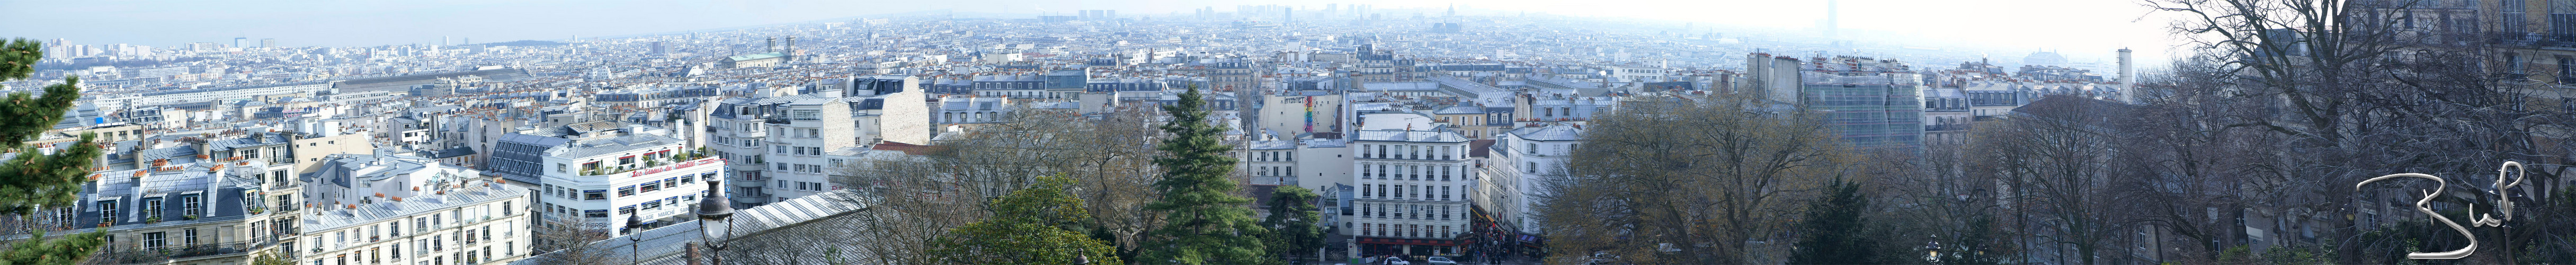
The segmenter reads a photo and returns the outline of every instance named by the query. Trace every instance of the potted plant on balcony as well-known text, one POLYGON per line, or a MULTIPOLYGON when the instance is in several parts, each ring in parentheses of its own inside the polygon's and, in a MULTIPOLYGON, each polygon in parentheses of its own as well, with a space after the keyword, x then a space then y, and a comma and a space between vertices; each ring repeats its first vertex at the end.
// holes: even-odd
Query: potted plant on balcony
POLYGON ((160 217, 156 215, 155 216, 151 216, 146 218, 145 222, 148 224, 153 223, 157 223, 161 221, 161 217, 160 217))
POLYGON ((183 220, 194 220, 200 218, 196 215, 183 215, 183 220))

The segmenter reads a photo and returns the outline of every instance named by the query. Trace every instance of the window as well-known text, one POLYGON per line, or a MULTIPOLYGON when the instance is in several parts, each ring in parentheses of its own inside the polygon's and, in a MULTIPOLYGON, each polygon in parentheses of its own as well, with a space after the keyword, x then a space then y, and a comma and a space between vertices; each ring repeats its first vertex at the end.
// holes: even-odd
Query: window
POLYGON ((198 230, 194 228, 183 229, 183 243, 187 245, 194 245, 199 244, 198 237, 198 230))
POLYGON ((144 247, 150 248, 154 248, 166 246, 166 234, 163 232, 151 232, 143 234, 144 240, 144 247))
POLYGON ((585 210, 584 213, 586 218, 607 218, 609 213, 605 210, 585 210))
POLYGON ((567 173, 568 168, 568 164, 557 163, 556 172, 561 173, 567 173))
POLYGON ((641 209, 646 210, 652 210, 659 209, 662 204, 662 200, 657 200, 653 201, 646 202, 641 204, 641 209))
POLYGON ((650 181, 640 185, 640 192, 649 192, 658 191, 660 188, 660 181, 650 181))
POLYGON ((100 210, 102 223, 111 223, 120 219, 119 210, 120 206, 116 200, 105 200, 97 202, 100 210))
POLYGON ((183 195, 183 215, 194 216, 201 216, 203 215, 201 211, 202 207, 201 196, 191 195, 183 195))
POLYGON ((147 198, 142 212, 146 218, 161 216, 161 211, 163 208, 162 199, 158 198, 147 198))
POLYGON ((619 197, 633 196, 636 194, 636 186, 627 186, 619 188, 617 193, 619 197))
POLYGON ((387 225, 389 236, 394 237, 400 237, 402 233, 400 222, 400 220, 396 220, 388 223, 387 225))
MULTIPOLYGON (((2556 57, 2558 64, 2558 79, 2560 83, 2576 83, 2576 57, 2562 56, 2556 57)), ((2571 14, 2568 16, 2576 16, 2576 14, 2571 14)), ((2553 16, 2559 16, 2554 13, 2553 16)))
POLYGON ((634 206, 619 207, 617 214, 622 215, 632 215, 635 213, 636 207, 634 206))
POLYGON ((607 199, 607 197, 604 190, 587 190, 583 192, 584 200, 603 200, 607 199))

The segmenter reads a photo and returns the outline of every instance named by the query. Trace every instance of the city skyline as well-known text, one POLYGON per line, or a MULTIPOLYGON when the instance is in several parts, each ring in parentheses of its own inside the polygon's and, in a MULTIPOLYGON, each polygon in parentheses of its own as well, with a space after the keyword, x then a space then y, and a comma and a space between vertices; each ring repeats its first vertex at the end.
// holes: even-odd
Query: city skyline
MULTIPOLYGON (((829 1, 783 0, 709 2, 677 1, 617 2, 613 5, 597 1, 475 1, 366 3, 285 0, 281 1, 215 2, 112 1, 63 2, 0 1, 0 16, 27 18, 0 28, 23 37, 66 40, 79 45, 125 44, 170 47, 196 42, 230 43, 233 38, 276 39, 281 45, 351 47, 530 40, 562 41, 574 37, 613 37, 716 31, 898 14, 955 14, 961 17, 1030 17, 1047 14, 1073 15, 1080 10, 1100 9, 1119 10, 1124 17, 1171 19, 1203 7, 1230 14, 1240 5, 1288 5, 1304 12, 1324 9, 1328 4, 1278 0, 1062 2, 1054 1, 974 0, 907 5, 829 1)), ((1934 1, 1841 0, 1839 27, 1845 38, 1882 44, 1956 49, 1969 48, 2013 51, 1988 57, 2017 57, 2028 51, 2052 51, 2080 59, 2108 61, 2116 49, 2133 48, 2139 58, 2164 58, 2180 43, 2164 32, 2166 18, 2153 14, 2139 1, 2051 1, 2029 0, 1958 2, 1934 1), (1957 16, 1951 14, 1994 14, 2017 15, 1957 16)), ((1463 15, 1521 15, 1517 12, 1612 19, 1636 19, 1688 25, 1731 36, 1776 32, 1802 32, 1821 28, 1828 0, 1668 2, 1656 1, 1589 1, 1579 4, 1556 1, 1462 1, 1430 0, 1365 3, 1379 10, 1422 8, 1434 11, 1456 6, 1463 15)), ((2147 59, 2141 65, 2160 66, 2167 60, 2147 59)), ((1336 3, 1344 8, 1362 3, 1336 3)))

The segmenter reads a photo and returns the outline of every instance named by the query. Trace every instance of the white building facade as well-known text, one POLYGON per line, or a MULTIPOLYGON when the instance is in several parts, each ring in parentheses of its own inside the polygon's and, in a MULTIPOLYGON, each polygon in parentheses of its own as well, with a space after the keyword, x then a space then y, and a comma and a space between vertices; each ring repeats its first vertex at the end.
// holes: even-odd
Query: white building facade
POLYGON ((622 235, 620 230, 630 216, 652 225, 674 223, 694 218, 690 208, 699 196, 707 193, 704 181, 723 181, 724 159, 696 154, 679 139, 647 133, 567 142, 565 147, 552 149, 542 158, 547 167, 541 182, 533 185, 540 191, 536 211, 542 213, 541 222, 569 221, 581 224, 583 229, 608 231, 613 235, 622 235))
POLYGON ((297 257, 307 264, 324 265, 360 264, 504 264, 530 255, 530 214, 522 208, 532 192, 526 188, 496 183, 489 180, 478 180, 469 183, 422 187, 428 193, 413 197, 388 196, 370 203, 344 205, 336 208, 304 212, 301 219, 306 229, 302 241, 310 245, 308 255, 297 257))
POLYGON ((1447 130, 1426 131, 1410 130, 1362 130, 1352 137, 1349 145, 1355 153, 1352 184, 1358 189, 1351 203, 1355 215, 1341 231, 1355 237, 1361 255, 1453 255, 1460 253, 1455 238, 1470 230, 1471 210, 1466 194, 1472 183, 1472 161, 1469 155, 1469 139, 1447 130))

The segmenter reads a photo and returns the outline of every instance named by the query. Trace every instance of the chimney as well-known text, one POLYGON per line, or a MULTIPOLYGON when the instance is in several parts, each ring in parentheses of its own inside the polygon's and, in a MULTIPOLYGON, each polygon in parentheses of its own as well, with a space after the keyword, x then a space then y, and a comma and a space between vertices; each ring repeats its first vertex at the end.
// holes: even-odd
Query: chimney
POLYGON ((686 242, 685 245, 685 260, 687 260, 687 265, 701 265, 699 246, 697 242, 686 242))
POLYGON ((2118 50, 2119 80, 2121 84, 2118 99, 2122 103, 2136 103, 2134 98, 2136 83, 2135 73, 2133 67, 2132 50, 2125 48, 2118 50))

